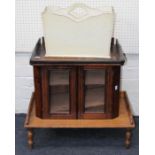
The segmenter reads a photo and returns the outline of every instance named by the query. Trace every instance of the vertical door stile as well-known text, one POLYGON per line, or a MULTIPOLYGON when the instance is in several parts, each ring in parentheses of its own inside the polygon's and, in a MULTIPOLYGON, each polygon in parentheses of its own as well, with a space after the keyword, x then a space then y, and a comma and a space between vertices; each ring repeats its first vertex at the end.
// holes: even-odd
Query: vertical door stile
POLYGON ((69 79, 70 77, 69 81, 71 81, 69 83, 70 87, 69 85, 70 89, 70 95, 69 93, 70 101, 70 113, 75 119, 77 116, 77 111, 76 113, 77 105, 77 101, 76 97, 77 91, 76 93, 77 89, 77 81, 76 72, 76 68, 72 68, 71 70, 70 68, 70 74, 69 79))
POLYGON ((83 81, 84 83, 83 78, 83 70, 81 66, 78 68, 78 116, 80 119, 84 111, 83 110, 83 94, 84 96, 83 91, 83 81))
POLYGON ((106 83, 107 81, 106 94, 107 94, 106 97, 107 98, 106 103, 106 113, 110 115, 112 114, 113 110, 113 105, 112 94, 112 90, 113 84, 112 86, 113 79, 112 81, 113 76, 113 72, 111 67, 108 67, 107 70, 107 79, 106 83))

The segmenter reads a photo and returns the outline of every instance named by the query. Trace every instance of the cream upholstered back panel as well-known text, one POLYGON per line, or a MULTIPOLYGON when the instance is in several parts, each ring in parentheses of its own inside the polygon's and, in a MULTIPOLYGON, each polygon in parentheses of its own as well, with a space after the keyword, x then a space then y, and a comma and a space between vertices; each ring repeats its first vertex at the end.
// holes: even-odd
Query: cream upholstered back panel
POLYGON ((80 3, 76 3, 64 9, 55 7, 46 7, 46 8, 42 15, 44 28, 45 45, 46 51, 46 56, 51 56, 84 57, 103 57, 110 58, 110 48, 111 38, 113 34, 114 16, 113 11, 111 7, 102 8, 102 10, 90 8, 84 4, 80 3))

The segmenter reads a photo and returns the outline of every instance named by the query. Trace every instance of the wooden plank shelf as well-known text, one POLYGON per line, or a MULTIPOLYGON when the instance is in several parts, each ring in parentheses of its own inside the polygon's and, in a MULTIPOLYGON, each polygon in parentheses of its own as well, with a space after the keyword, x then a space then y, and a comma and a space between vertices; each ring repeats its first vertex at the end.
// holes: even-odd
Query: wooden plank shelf
POLYGON ((124 92, 120 92, 120 99, 119 116, 113 119, 42 119, 38 117, 36 117, 35 110, 35 100, 34 93, 32 96, 30 103, 28 112, 26 118, 25 124, 25 128, 134 128, 135 126, 135 125, 131 111, 129 101, 126 92, 122 91, 124 92))

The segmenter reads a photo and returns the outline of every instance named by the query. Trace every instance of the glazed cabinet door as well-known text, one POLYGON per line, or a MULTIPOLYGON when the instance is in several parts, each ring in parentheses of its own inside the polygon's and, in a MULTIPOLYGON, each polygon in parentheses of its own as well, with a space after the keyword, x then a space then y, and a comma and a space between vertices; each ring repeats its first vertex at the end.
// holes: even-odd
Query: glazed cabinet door
POLYGON ((78 103, 78 116, 79 118, 88 119, 99 119, 112 118, 114 115, 114 95, 116 100, 115 92, 113 92, 114 82, 115 81, 114 76, 114 70, 112 67, 102 66, 97 66, 99 67, 93 66, 84 66, 79 68, 78 77, 78 103))
POLYGON ((62 66, 63 67, 57 66, 49 67, 44 67, 42 71, 42 84, 43 108, 43 117, 46 118, 52 118, 65 119, 76 118, 76 108, 77 110, 76 103, 76 78, 76 68, 72 67, 68 67, 62 66))

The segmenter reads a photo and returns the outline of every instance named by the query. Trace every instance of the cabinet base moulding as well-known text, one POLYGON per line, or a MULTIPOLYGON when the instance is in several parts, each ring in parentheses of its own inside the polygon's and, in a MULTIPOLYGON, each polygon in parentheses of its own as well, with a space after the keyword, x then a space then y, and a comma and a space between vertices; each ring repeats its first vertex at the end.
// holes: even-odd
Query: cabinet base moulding
POLYGON ((125 140, 125 145, 128 149, 131 143, 131 128, 132 130, 135 126, 135 124, 130 107, 130 104, 128 99, 127 94, 125 91, 121 91, 120 94, 119 114, 119 116, 113 119, 42 119, 36 116, 35 109, 35 101, 34 92, 32 95, 28 110, 28 111, 25 122, 24 127, 28 129, 28 140, 29 148, 32 148, 33 140, 33 130, 31 129, 38 128, 124 128, 126 129, 125 140))

